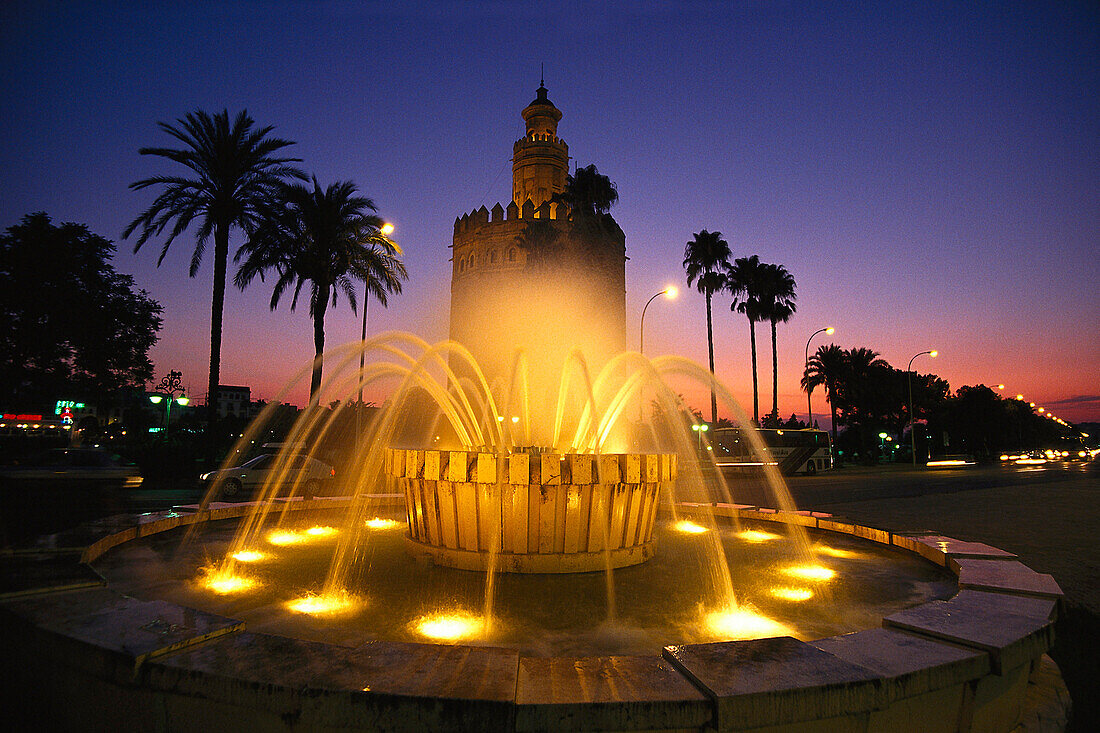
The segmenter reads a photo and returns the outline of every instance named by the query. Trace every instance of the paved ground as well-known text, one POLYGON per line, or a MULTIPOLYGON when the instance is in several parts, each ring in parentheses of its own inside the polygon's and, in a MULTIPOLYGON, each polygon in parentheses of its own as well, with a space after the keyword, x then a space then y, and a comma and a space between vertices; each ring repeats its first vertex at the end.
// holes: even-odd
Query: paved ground
POLYGON ((858 469, 831 477, 837 490, 832 502, 821 479, 793 479, 790 483, 793 496, 810 495, 820 501, 799 501, 801 506, 844 515, 859 523, 895 531, 933 530, 952 537, 983 542, 1014 552, 1032 569, 1053 574, 1066 594, 1065 611, 1055 630, 1058 636, 1052 655, 1061 668, 1075 706, 1069 731, 1100 731, 1100 708, 1096 693, 1100 670, 1100 556, 1097 544, 1100 534, 1100 465, 1095 463, 1031 472, 1005 471, 998 475, 983 471, 974 475, 934 478, 925 485, 926 491, 913 495, 907 476, 858 469))

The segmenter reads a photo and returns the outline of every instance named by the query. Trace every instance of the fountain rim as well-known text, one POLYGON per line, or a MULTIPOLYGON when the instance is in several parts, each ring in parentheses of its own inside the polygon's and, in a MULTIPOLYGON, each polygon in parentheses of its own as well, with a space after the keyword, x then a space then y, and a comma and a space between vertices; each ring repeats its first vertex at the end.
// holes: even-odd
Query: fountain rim
MULTIPOLYGON (((998 703, 1020 711, 1030 671, 1053 663, 1045 656, 1053 641, 1053 625, 1061 605, 1061 590, 1038 592, 1014 587, 1011 574, 982 584, 966 579, 973 560, 1006 564, 1000 567, 1038 576, 1009 553, 991 547, 975 552, 967 548, 976 544, 929 533, 901 534, 845 522, 826 514, 808 511, 786 512, 744 505, 718 503, 706 505, 720 517, 800 525, 855 537, 921 556, 952 571, 959 579, 959 594, 946 601, 934 601, 907 609, 902 614, 954 603, 965 593, 978 593, 1008 603, 1050 605, 1046 615, 1012 617, 1028 625, 1027 633, 992 644, 980 638, 955 638, 891 621, 897 614, 883 620, 883 627, 803 643, 790 637, 666 647, 662 655, 637 657, 527 658, 511 650, 457 645, 368 641, 400 659, 428 658, 453 660, 457 649, 466 656, 509 651, 516 664, 513 683, 535 674, 560 674, 563 668, 588 680, 564 693, 541 692, 552 699, 524 700, 518 683, 504 697, 457 695, 438 680, 434 694, 428 682, 414 693, 388 693, 371 685, 352 691, 320 687, 319 693, 337 695, 330 704, 362 712, 363 705, 391 706, 395 694, 422 715, 438 715, 441 700, 477 716, 496 715, 505 729, 562 724, 579 714, 596 716, 609 727, 648 726, 646 716, 635 717, 639 701, 669 727, 791 725, 823 715, 851 716, 912 714, 914 702, 930 714, 944 715, 942 691, 959 686, 995 690, 998 703), (845 660, 842 642, 864 634, 893 634, 916 640, 921 644, 969 650, 970 654, 951 663, 913 666, 905 653, 884 651, 878 665, 908 667, 904 673, 879 673, 854 665, 863 672, 852 677, 853 662, 845 660), (761 675, 754 651, 770 658, 764 665, 802 667, 797 681, 787 686, 732 694, 714 689, 714 679, 697 668, 701 655, 728 672, 731 664, 761 675), (622 674, 637 683, 639 673, 652 686, 625 696, 606 693, 607 680, 622 674), (787 705, 764 704, 778 694, 787 705), (595 700, 588 682, 601 688, 595 700)), ((220 702, 241 705, 229 687, 255 685, 256 680, 219 676, 199 668, 170 671, 157 658, 223 643, 241 633, 264 637, 262 633, 245 631, 242 621, 218 634, 200 635, 156 653, 132 659, 133 665, 118 664, 118 653, 79 635, 67 638, 33 612, 37 600, 80 589, 47 589, 42 592, 0 599, 0 610, 54 639, 70 654, 74 642, 95 668, 112 670, 119 684, 130 687, 152 685, 159 694, 178 695, 178 674, 187 678, 203 704, 227 696, 220 702)), ((118 519, 117 525, 101 529, 104 536, 84 547, 80 561, 87 565, 117 545, 186 525, 243 517, 258 502, 216 503, 185 514, 174 510, 118 519)), ((309 500, 274 500, 290 503, 292 511, 335 509, 350 504, 350 497, 320 497, 309 500)), ((311 691, 267 681, 278 706, 295 699, 302 710, 311 691)), ((992 626, 1005 617, 971 610, 970 622, 992 626)), ((680 503, 680 509, 689 512, 705 505, 680 503)), ((157 604, 196 613, 163 601, 157 604)), ((63 653, 53 658, 72 663, 63 653)), ((248 706, 248 714, 265 712, 248 706)))

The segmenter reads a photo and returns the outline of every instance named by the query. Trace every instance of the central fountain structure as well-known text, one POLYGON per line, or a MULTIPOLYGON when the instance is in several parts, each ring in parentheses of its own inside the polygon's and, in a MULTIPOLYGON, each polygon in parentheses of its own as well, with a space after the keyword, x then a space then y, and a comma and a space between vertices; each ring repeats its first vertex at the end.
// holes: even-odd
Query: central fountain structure
POLYGON ((469 570, 498 569, 505 572, 538 573, 591 572, 637 564, 652 556, 652 539, 661 488, 676 479, 676 455, 664 454, 567 454, 516 452, 506 456, 485 452, 390 449, 386 458, 386 471, 405 498, 409 550, 414 554, 429 557, 437 564, 469 570))

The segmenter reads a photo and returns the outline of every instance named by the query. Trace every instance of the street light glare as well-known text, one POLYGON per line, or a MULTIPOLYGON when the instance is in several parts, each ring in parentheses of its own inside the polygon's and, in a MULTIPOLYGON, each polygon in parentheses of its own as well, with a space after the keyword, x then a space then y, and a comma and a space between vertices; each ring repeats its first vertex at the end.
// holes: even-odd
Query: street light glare
POLYGON ((160 404, 163 398, 159 395, 150 395, 149 398, 150 402, 154 404, 160 404))
POLYGON ((824 332, 828 335, 833 335, 835 332, 835 328, 833 327, 827 327, 824 332))
POLYGON ((929 354, 931 358, 936 358, 938 355, 938 351, 936 350, 932 350, 929 354))
POLYGON ((675 299, 678 294, 678 290, 676 286, 668 286, 664 291, 666 295, 669 299, 675 299))
POLYGON ((380 228, 380 232, 385 236, 389 235, 393 232, 395 228, 393 224, 389 222, 385 222, 380 228))

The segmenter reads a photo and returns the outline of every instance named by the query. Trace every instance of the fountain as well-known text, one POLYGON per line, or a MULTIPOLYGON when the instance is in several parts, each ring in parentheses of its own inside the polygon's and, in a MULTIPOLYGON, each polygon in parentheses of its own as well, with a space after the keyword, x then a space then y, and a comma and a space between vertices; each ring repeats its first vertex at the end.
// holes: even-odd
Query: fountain
MULTIPOLYGON (((65 724, 135 725, 157 714, 174 725, 459 729, 796 729, 817 720, 844 729, 894 730, 937 721, 944 730, 1011 730, 1023 716, 1031 672, 1046 668, 1059 592, 1052 579, 1021 566, 1009 552, 935 535, 897 535, 795 508, 774 471, 764 478, 777 489, 772 507, 745 507, 706 461, 674 388, 677 377, 712 386, 707 372, 681 359, 622 354, 590 381, 578 355, 559 381, 552 419, 539 420, 520 358, 509 381, 490 387, 457 343, 430 345, 405 334, 385 334, 364 345, 385 357, 358 369, 358 345, 336 350, 326 358, 330 393, 354 394, 361 382, 396 381, 389 403, 351 448, 342 496, 301 498, 284 453, 269 485, 251 502, 219 503, 216 485, 202 505, 101 526, 81 554, 110 584, 50 577, 48 590, 0 600, 8 623, 4 649, 65 702, 36 712, 65 724), (654 406, 645 422, 633 421, 641 405, 654 406), (127 700, 104 710, 103 696, 127 700), (457 376, 453 363, 475 376, 457 376)), ((320 447, 350 421, 343 402, 333 410, 307 410, 286 438, 287 445, 320 447)), ((262 439, 263 415, 241 439, 240 449, 262 439)), ((740 409, 720 384, 713 385, 729 412, 740 418, 740 409)))

